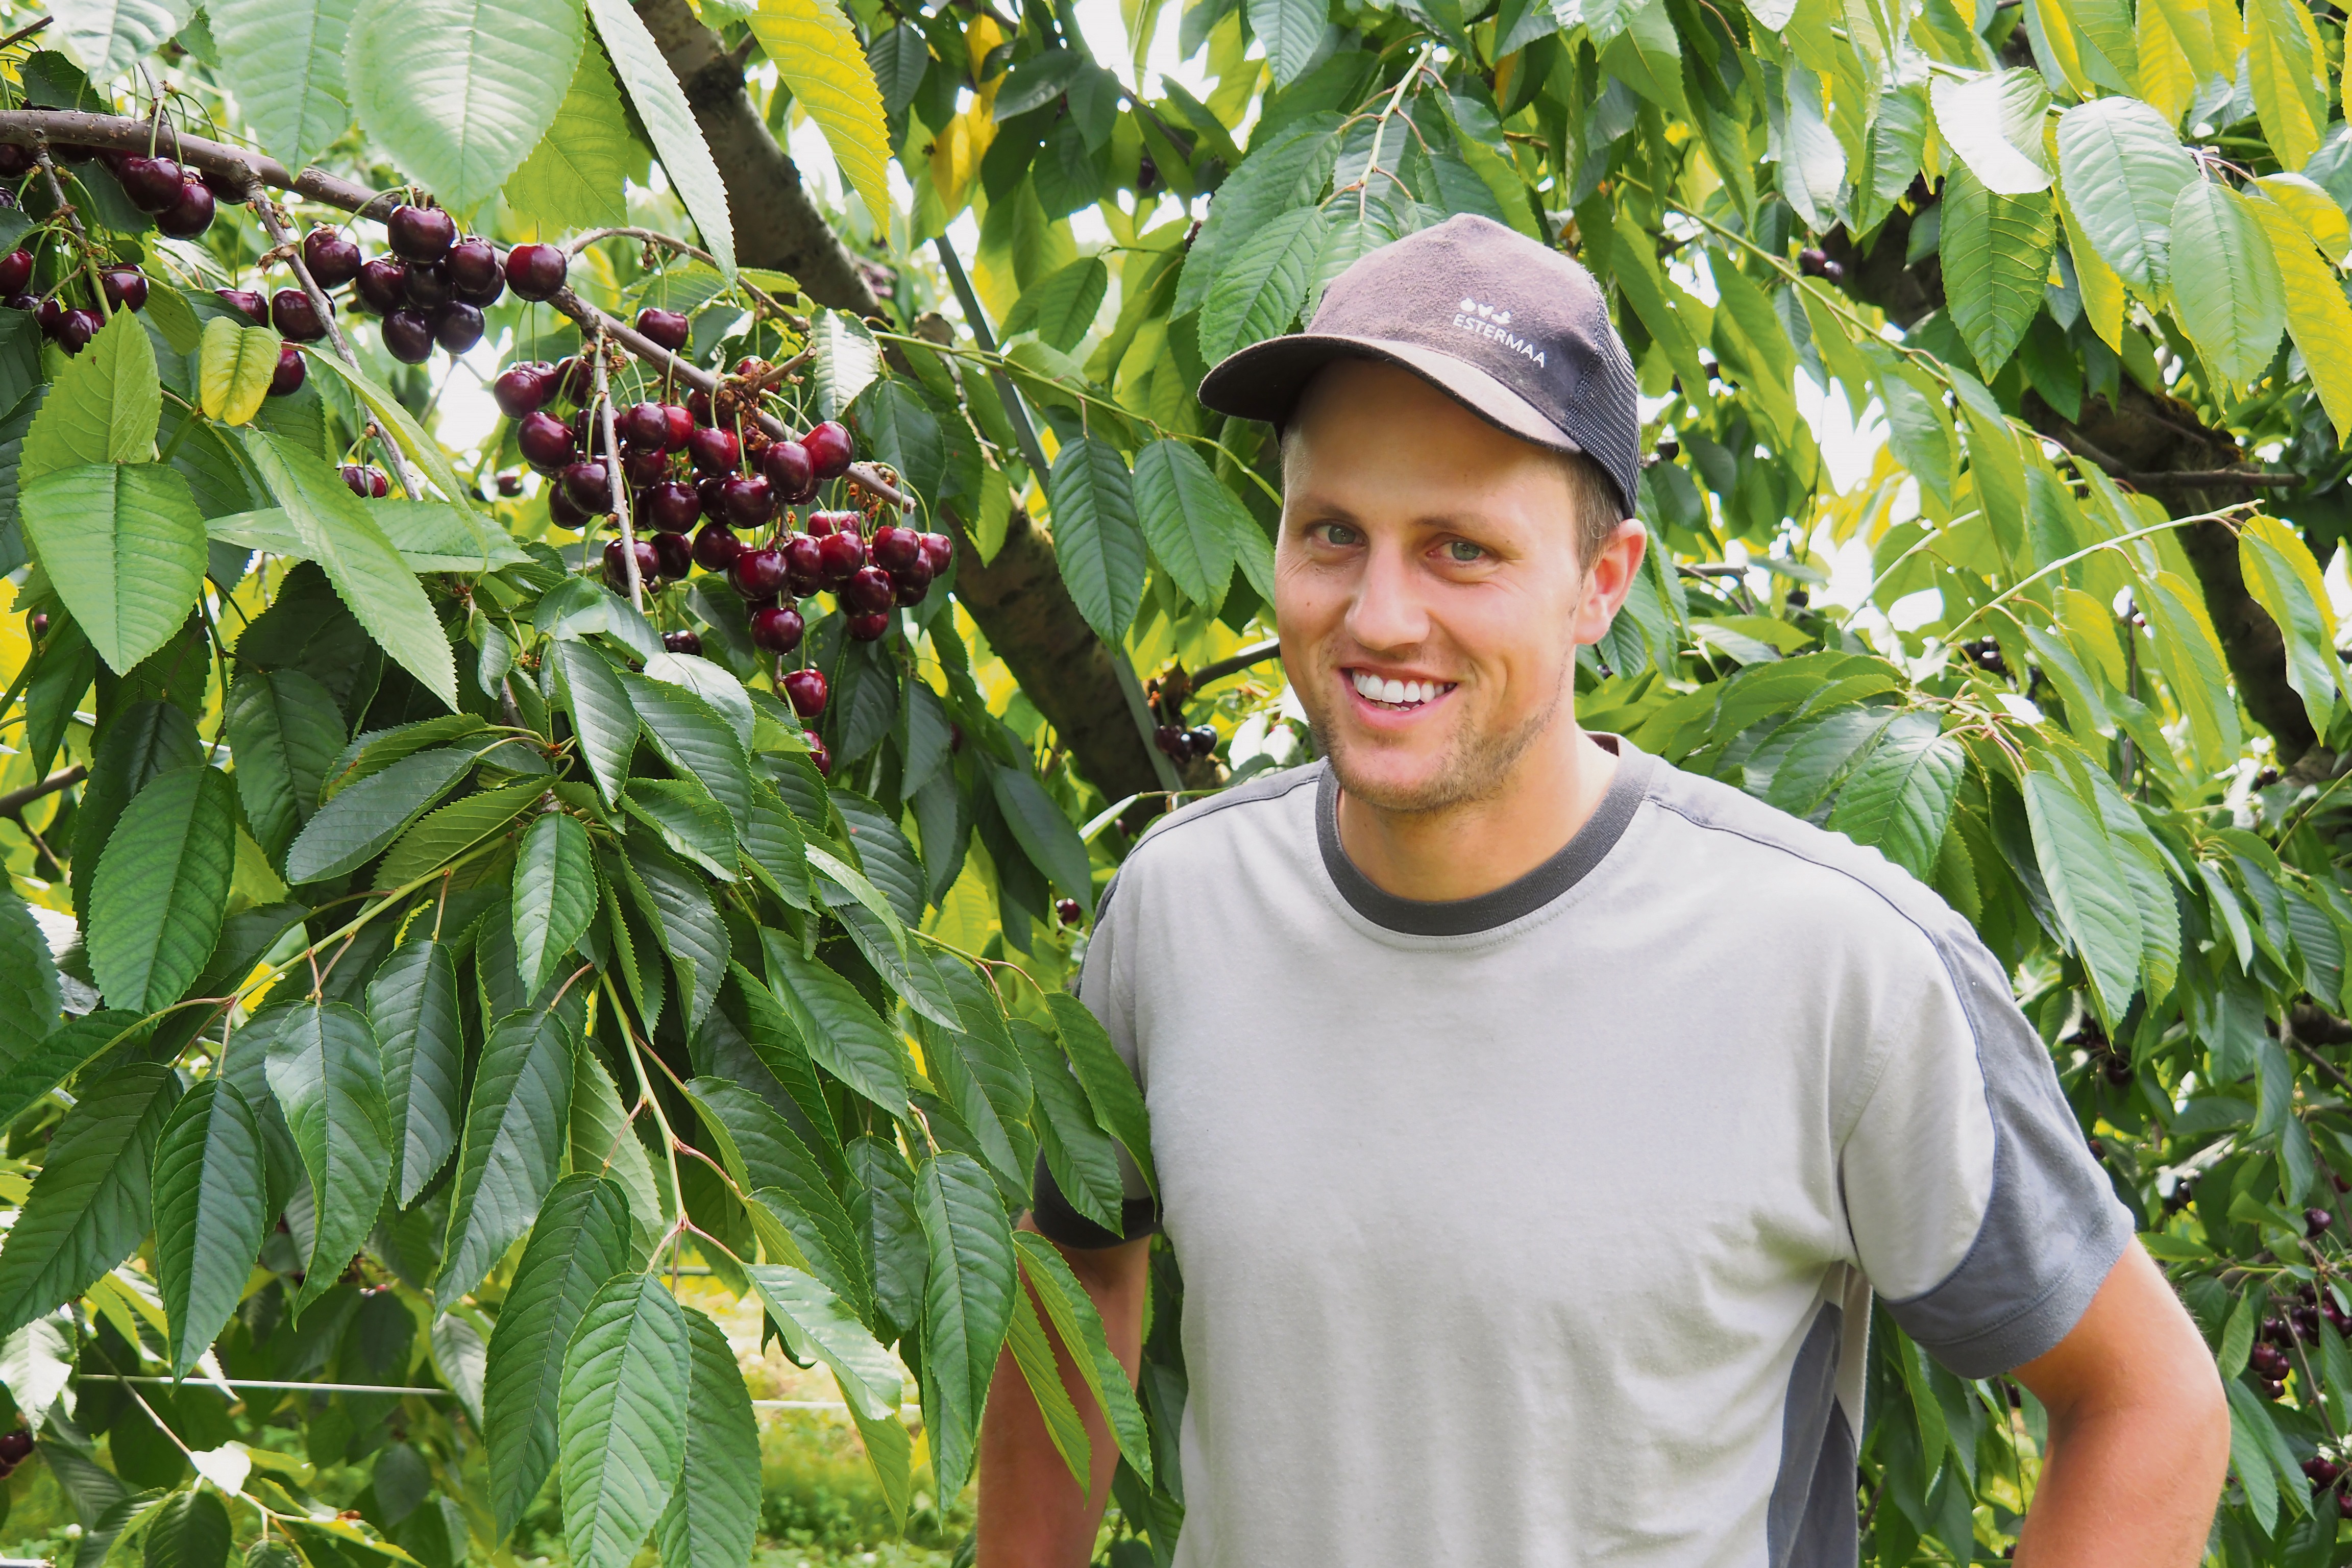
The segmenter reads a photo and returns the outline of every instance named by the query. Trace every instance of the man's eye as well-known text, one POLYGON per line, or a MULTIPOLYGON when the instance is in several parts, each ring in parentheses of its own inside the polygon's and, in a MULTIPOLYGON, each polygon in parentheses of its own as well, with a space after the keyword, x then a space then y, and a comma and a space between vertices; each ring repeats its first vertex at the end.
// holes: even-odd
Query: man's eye
POLYGON ((1449 561, 1458 563, 1475 563, 1486 558, 1488 553, 1484 547, 1465 540, 1454 540, 1448 542, 1445 547, 1449 561))
POLYGON ((1338 547, 1350 546, 1360 542, 1360 536, 1357 531, 1348 525, 1335 522, 1327 522, 1316 525, 1315 532, 1319 533, 1324 542, 1338 547))

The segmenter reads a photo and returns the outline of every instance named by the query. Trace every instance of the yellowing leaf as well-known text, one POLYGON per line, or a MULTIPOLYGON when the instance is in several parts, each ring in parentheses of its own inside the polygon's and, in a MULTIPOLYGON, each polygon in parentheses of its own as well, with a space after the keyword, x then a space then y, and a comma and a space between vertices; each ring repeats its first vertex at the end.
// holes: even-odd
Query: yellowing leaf
POLYGON ((2287 328, 2304 359, 2325 409, 2340 442, 2352 435, 2352 311, 2333 272, 2314 251, 2311 235, 2266 184, 2243 205, 2262 226, 2283 281, 2287 328))
POLYGON ((541 235, 552 236, 568 229, 623 225, 628 221, 624 180, 644 181, 648 167, 645 149, 630 132, 627 113, 602 47, 592 42, 583 48, 579 67, 550 132, 505 184, 504 196, 518 216, 535 224, 541 235))
POLYGON ((2276 201, 2293 215, 2330 263, 2340 265, 2352 247, 2352 224, 2332 196, 2309 177, 2289 172, 2262 175, 2255 184, 2262 193, 2276 201))
POLYGON ((2192 64, 2160 5, 2150 0, 2139 7, 2137 28, 2138 96, 2176 125, 2193 99, 2197 80, 2192 64))
POLYGON ((2274 156, 2288 169, 2300 169, 2317 149, 2326 122, 2327 93, 2322 43, 2312 17, 2300 0, 2248 0, 2246 17, 2247 68, 2258 117, 2274 156))
POLYGON ((215 317, 205 324, 200 342, 199 392, 204 413, 233 426, 249 422, 260 409, 277 369, 282 344, 278 332, 264 326, 242 326, 227 317, 215 317))
MULTIPOLYGON (((2218 68, 2214 33, 2213 6, 2205 0, 2150 0, 2142 7, 2141 23, 2145 28, 2150 9, 2161 13, 2166 32, 2181 50, 2195 79, 2200 81, 2213 75, 2218 68)), ((2231 25, 2234 33, 2235 15, 2231 5, 2231 25)), ((2145 53, 2142 59, 2143 82, 2147 67, 2145 53)), ((2228 5, 2230 0, 2218 0, 2218 5, 2228 5)), ((2234 48, 2229 56, 2234 59, 2234 48)))
POLYGON ((821 128, 845 176, 863 199, 879 232, 888 233, 892 208, 886 174, 890 153, 880 92, 855 31, 834 0, 762 0, 750 20, 751 30, 785 83, 821 128))

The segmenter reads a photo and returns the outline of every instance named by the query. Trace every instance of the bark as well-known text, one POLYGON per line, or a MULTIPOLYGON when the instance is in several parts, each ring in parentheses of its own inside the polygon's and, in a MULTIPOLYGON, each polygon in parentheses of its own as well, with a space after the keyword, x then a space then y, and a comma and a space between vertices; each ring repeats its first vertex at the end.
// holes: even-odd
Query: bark
MULTIPOLYGON (((2029 391, 2020 411, 2035 431, 2112 474, 2128 475, 2164 503, 2172 517, 2192 516, 2244 498, 2245 490, 2150 482, 2165 473, 2194 473, 2204 479, 2246 458, 2231 436, 2204 426, 2191 408, 2173 398, 2150 394, 2126 376, 2116 397, 2085 397, 2079 420, 2070 422, 2029 391)), ((2272 735, 2283 767, 2317 750, 2317 740, 2300 698, 2288 684, 2284 642, 2276 625, 2249 593, 2241 571, 2235 536, 2224 523, 2209 521, 2184 526, 2178 533, 2199 583, 2241 700, 2251 716, 2272 735)), ((1932 256, 1913 266, 1904 266, 1911 216, 1899 209, 1886 221, 1865 256, 1842 228, 1826 238, 1822 248, 1843 267, 1845 289, 1906 328, 1944 303, 1940 263, 1932 256)))

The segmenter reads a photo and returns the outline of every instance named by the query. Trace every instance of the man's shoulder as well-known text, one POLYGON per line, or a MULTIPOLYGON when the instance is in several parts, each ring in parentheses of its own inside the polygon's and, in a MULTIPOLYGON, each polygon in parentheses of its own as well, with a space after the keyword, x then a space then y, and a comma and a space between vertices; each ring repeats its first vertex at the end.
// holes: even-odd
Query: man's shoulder
POLYGON ((1263 774, 1185 806, 1153 822, 1137 843, 1120 874, 1127 877, 1140 862, 1156 868, 1219 861, 1244 842, 1263 843, 1262 836, 1270 832, 1286 838, 1298 837, 1302 828, 1306 844, 1313 843, 1312 802, 1328 763, 1319 761, 1263 774))

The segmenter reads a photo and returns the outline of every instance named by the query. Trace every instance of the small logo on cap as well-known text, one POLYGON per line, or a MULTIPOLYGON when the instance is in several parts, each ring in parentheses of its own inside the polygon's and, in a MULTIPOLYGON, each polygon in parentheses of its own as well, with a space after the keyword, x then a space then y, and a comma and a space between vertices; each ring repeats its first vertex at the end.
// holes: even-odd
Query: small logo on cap
POLYGON ((1507 310, 1499 310, 1495 307, 1481 304, 1466 297, 1461 301, 1460 311, 1465 315, 1475 314, 1483 321, 1487 321, 1497 326, 1506 325, 1511 321, 1511 312, 1507 310))
POLYGON ((1456 328, 1472 332, 1530 360, 1539 368, 1546 367, 1546 352, 1532 342, 1507 331, 1513 315, 1510 310, 1481 303, 1465 296, 1452 322, 1456 328))

